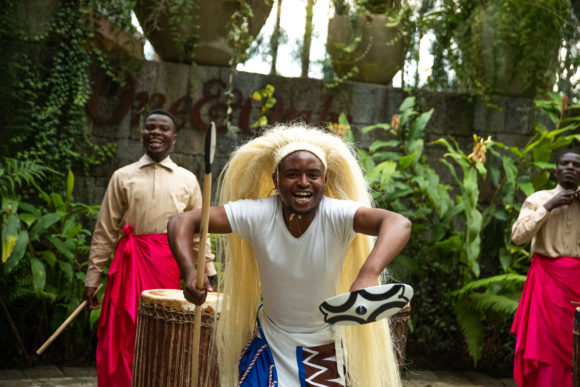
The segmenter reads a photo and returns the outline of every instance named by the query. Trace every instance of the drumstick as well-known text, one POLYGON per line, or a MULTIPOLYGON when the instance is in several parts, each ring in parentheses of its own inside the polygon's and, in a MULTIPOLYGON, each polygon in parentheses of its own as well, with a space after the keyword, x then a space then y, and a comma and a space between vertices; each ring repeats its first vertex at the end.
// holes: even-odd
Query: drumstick
MULTIPOLYGON (((212 165, 215 152, 215 124, 211 121, 205 140, 205 170, 202 197, 202 216, 200 226, 200 239, 198 252, 196 286, 199 290, 204 288, 204 273, 205 263, 206 241, 208 232, 209 212, 211 193, 212 165)), ((193 336, 193 345, 192 386, 198 387, 199 365, 199 353, 202 306, 200 305, 195 308, 193 336)))
POLYGON ((580 302, 571 300, 570 302, 573 304, 578 305, 580 305, 580 302))
MULTIPOLYGON (((88 303, 85 299, 69 316, 60 326, 49 338, 36 352, 37 355, 41 355, 45 350, 60 334, 81 311, 85 308, 88 303)), ((95 291, 95 294, 99 292, 99 290, 104 286, 101 282, 95 291)))

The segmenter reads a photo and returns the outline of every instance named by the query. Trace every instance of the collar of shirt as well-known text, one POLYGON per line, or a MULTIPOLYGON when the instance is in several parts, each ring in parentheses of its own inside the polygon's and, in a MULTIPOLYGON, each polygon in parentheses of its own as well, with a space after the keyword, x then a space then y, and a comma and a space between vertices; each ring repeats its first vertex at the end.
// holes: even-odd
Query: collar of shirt
POLYGON ((161 162, 157 162, 150 157, 146 154, 145 154, 139 159, 138 163, 138 167, 141 168, 153 164, 158 164, 172 171, 176 170, 178 166, 171 160, 169 156, 168 156, 163 160, 161 162))
MULTIPOLYGON (((557 186, 553 189, 555 190, 553 190, 555 194, 559 193, 563 191, 564 191, 564 189, 561 185, 557 184, 557 186)), ((579 185, 576 191, 580 191, 580 187, 579 185)))

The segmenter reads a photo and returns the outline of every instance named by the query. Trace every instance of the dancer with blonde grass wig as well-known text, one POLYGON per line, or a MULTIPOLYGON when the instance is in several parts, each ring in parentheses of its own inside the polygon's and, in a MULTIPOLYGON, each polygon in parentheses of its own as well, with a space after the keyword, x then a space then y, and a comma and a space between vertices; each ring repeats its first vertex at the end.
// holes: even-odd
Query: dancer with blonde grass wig
MULTIPOLYGON (((216 341, 222 386, 240 385, 245 386, 349 386, 358 387, 401 386, 398 368, 387 319, 356 327, 331 326, 325 323, 317 307, 323 300, 336 294, 379 285, 379 275, 405 245, 410 235, 411 222, 403 216, 386 210, 372 208, 368 187, 353 151, 343 140, 329 133, 301 125, 280 125, 243 145, 232 154, 220 177, 219 206, 209 208, 209 233, 227 234, 221 241, 225 258, 221 315, 217 324, 216 341)), ((201 211, 195 210, 173 217, 168 224, 169 242, 185 281, 184 296, 198 305, 204 301, 208 290, 195 288, 196 272, 190 247, 192 235, 200 230, 201 211)))

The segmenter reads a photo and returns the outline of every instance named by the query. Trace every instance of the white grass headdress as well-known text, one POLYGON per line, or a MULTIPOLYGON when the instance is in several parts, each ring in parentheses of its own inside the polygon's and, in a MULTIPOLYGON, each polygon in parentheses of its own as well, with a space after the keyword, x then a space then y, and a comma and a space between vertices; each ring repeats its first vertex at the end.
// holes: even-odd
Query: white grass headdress
MULTIPOLYGON (((274 189, 272 174, 283 157, 297 150, 306 150, 316 155, 325 164, 326 178, 325 195, 333 198, 354 200, 368 206, 372 203, 367 184, 352 148, 340 138, 327 132, 302 125, 288 125, 279 125, 266 131, 263 135, 248 142, 234 151, 220 176, 218 188, 219 205, 235 200, 264 198, 271 195, 274 189)), ((252 337, 261 289, 255 258, 250 244, 234 232, 222 238, 217 257, 225 257, 223 281, 223 303, 215 334, 220 370, 221 386, 237 385, 238 377, 237 365, 242 350, 252 337)), ((343 354, 347 370, 347 385, 355 387, 397 387, 401 383, 387 319, 358 327, 336 327, 337 343, 343 343, 343 354)), ((347 253, 337 294, 348 291, 372 247, 373 238, 357 233, 347 253)))
POLYGON ((321 161, 326 171, 327 165, 326 155, 322 149, 315 145, 305 141, 301 141, 303 142, 290 143, 275 151, 274 158, 274 163, 277 167, 283 159, 287 156, 295 152, 300 151, 307 151, 313 154, 321 161))

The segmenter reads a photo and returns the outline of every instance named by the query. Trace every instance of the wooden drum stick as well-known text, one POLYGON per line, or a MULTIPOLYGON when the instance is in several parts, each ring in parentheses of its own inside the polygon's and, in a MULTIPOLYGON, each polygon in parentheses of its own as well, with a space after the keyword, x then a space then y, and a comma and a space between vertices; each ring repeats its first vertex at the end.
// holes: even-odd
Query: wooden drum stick
MULTIPOLYGON (((36 352, 37 355, 41 355, 46 349, 62 332, 79 313, 87 306, 88 303, 85 299, 76 309, 60 326, 49 338, 36 352)), ((99 290, 103 287, 102 283, 98 285, 95 294, 99 292, 99 290)))

